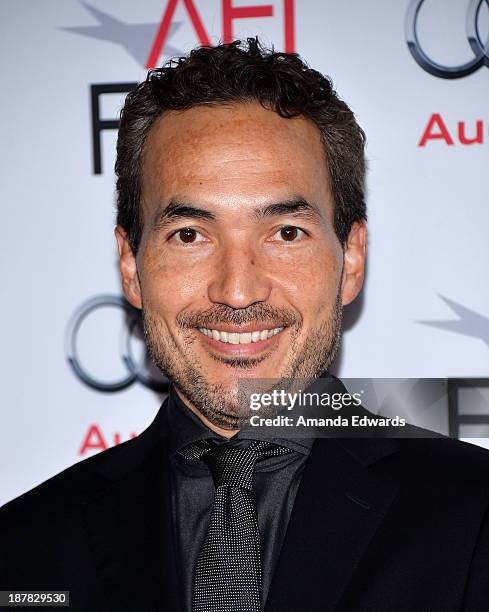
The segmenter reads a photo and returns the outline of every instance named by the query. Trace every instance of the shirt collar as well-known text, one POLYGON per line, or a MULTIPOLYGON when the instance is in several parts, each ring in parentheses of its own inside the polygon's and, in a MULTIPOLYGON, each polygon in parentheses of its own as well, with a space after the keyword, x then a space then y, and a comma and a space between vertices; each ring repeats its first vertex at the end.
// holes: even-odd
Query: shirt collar
POLYGON ((205 425, 198 417, 181 399, 175 389, 174 384, 171 384, 168 398, 167 411, 168 435, 170 456, 175 454, 190 443, 205 439, 209 439, 217 444, 234 443, 238 444, 243 440, 265 440, 288 448, 301 454, 308 455, 314 442, 313 438, 288 439, 282 438, 274 438, 267 436, 265 430, 245 428, 230 439, 220 435, 205 425))

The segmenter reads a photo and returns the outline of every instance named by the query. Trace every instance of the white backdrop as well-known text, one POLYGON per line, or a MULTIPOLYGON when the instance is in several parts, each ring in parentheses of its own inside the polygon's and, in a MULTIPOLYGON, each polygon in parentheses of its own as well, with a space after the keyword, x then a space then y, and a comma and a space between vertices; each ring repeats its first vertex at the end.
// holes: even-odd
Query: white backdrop
MULTIPOLYGON (((91 86, 142 81, 152 50, 158 65, 169 56, 190 50, 206 35, 214 43, 224 37, 223 9, 231 10, 233 36, 259 35, 278 49, 294 47, 312 66, 332 76, 336 89, 354 110, 368 137, 369 181, 369 253, 367 282, 363 298, 348 310, 344 343, 336 372, 348 377, 487 377, 489 373, 488 207, 487 184, 489 153, 489 69, 481 51, 480 67, 468 75, 450 79, 432 75, 416 62, 407 45, 406 30, 410 28, 408 0, 173 0, 88 0, 0 0, 0 52, 2 87, 0 122, 2 228, 0 277, 2 296, 0 503, 5 502, 73 463, 140 432, 152 419, 162 398, 138 382, 116 392, 102 392, 83 383, 70 367, 67 357, 67 337, 74 314, 89 298, 120 295, 114 236, 114 187, 115 129, 102 130, 101 139, 102 174, 93 174, 91 86), (163 16, 175 4, 161 53, 155 41, 163 16), (197 33, 187 10, 194 7, 202 26, 197 33), (243 19, 243 7, 251 7, 249 16, 243 19)), ((424 0, 415 26, 421 49, 435 62, 451 67, 474 60, 478 44, 469 45, 466 29, 467 11, 475 12, 482 45, 489 36, 488 3, 469 0, 424 0)), ((123 310, 109 306, 93 310, 80 326, 76 338, 80 361, 91 376, 107 382, 126 377, 123 310)), ((102 120, 115 120, 123 95, 116 93, 99 96, 102 120)), ((129 342, 136 356, 142 356, 141 342, 129 342)))

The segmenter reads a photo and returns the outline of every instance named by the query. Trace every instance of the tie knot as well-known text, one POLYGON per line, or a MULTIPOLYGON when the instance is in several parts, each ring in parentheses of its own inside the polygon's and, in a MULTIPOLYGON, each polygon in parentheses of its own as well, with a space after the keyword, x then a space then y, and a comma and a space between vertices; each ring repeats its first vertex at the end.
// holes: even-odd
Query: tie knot
POLYGON ((253 474, 256 461, 256 454, 248 448, 244 449, 226 445, 216 446, 202 456, 202 460, 207 464, 214 480, 215 487, 223 486, 240 487, 252 490, 253 480, 253 474))
POLYGON ((227 444, 217 445, 208 440, 200 440, 189 445, 179 452, 186 459, 204 460, 210 471, 216 488, 220 486, 240 487, 252 490, 253 474, 256 462, 270 457, 288 454, 292 451, 288 448, 264 441, 253 441, 248 448, 241 448, 227 444))

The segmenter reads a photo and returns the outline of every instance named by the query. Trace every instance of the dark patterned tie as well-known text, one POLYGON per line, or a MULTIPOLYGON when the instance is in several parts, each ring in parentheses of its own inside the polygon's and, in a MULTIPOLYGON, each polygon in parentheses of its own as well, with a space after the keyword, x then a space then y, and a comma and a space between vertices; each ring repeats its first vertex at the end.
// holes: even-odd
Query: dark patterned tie
POLYGON ((210 469, 216 489, 208 531, 197 560, 194 577, 192 612, 259 612, 261 608, 261 588, 262 584, 260 538, 254 496, 252 490, 255 463, 266 458, 291 453, 290 449, 264 441, 253 441, 248 448, 239 448, 228 444, 216 445, 209 441, 203 440, 190 444, 179 453, 187 459, 203 460, 210 469))

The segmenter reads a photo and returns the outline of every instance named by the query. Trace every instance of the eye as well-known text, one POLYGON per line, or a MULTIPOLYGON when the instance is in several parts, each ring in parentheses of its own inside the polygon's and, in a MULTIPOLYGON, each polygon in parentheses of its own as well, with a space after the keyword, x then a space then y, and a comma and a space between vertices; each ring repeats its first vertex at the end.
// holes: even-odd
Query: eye
POLYGON ((171 237, 175 239, 177 243, 184 244, 190 244, 198 242, 201 242, 205 240, 201 233, 196 230, 192 228, 182 228, 173 233, 171 237))
POLYGON ((279 241, 290 242, 297 242, 301 237, 301 236, 305 235, 305 231, 297 227, 293 226, 284 226, 278 230, 274 235, 279 241))

